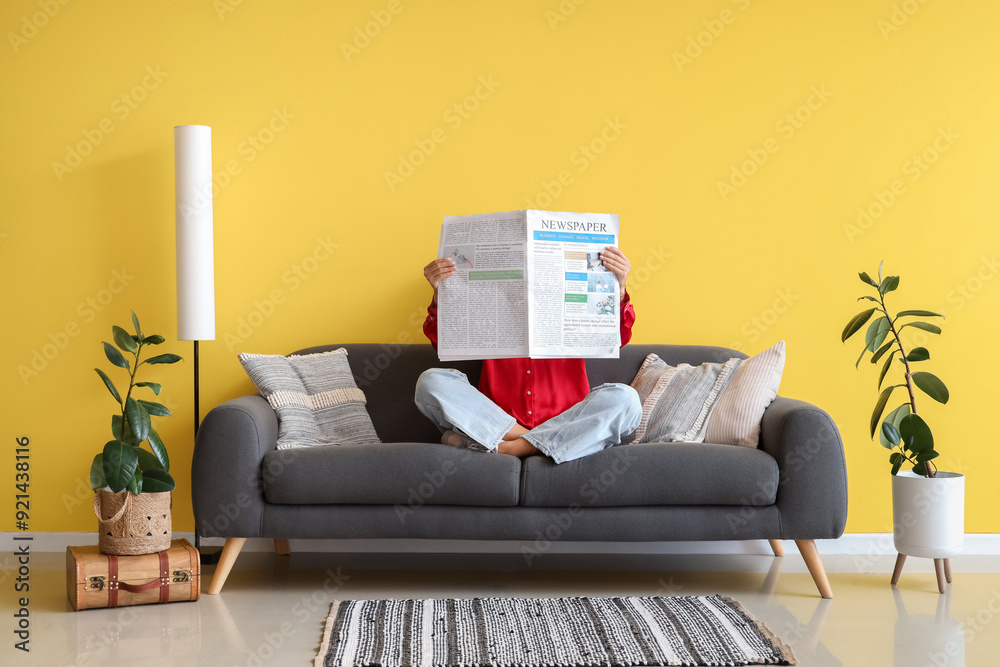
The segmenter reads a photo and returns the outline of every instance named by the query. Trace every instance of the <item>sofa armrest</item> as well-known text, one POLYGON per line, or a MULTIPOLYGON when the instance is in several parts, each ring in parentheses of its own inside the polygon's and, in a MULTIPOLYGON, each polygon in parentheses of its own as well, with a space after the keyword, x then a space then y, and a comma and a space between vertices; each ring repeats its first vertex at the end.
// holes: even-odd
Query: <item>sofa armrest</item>
POLYGON ((278 421, 274 411, 262 396, 254 395, 230 400, 216 407, 207 414, 198 430, 192 462, 192 499, 196 526, 200 535, 208 537, 262 537, 263 512, 265 501, 261 473, 264 456, 276 448, 278 421))
POLYGON ((776 458, 779 469, 779 484, 776 502, 781 517, 781 539, 805 539, 836 538, 843 534, 847 516, 848 494, 846 464, 841 436, 836 425, 827 413, 808 403, 778 396, 765 411, 762 422, 760 447, 776 458))

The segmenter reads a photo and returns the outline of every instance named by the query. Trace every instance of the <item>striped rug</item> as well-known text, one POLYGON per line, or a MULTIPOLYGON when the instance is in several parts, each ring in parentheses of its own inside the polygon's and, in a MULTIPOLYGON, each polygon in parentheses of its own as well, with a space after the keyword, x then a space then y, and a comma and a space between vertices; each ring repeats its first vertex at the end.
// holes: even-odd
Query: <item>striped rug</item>
POLYGON ((404 600, 358 600, 334 602, 326 625, 315 667, 541 667, 681 665, 719 665, 796 664, 792 650, 734 600, 723 596, 646 597, 522 599, 500 598, 404 600))

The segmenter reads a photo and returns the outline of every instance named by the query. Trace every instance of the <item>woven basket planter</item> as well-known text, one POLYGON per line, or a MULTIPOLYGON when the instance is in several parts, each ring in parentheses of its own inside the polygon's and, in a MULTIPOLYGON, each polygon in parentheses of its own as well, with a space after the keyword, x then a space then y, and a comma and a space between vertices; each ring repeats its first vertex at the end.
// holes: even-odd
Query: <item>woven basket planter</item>
POLYGON ((99 521, 99 548, 102 554, 121 555, 138 555, 154 553, 169 549, 172 535, 171 512, 172 501, 171 492, 143 493, 137 496, 127 491, 117 493, 102 489, 95 492, 94 509, 99 521))

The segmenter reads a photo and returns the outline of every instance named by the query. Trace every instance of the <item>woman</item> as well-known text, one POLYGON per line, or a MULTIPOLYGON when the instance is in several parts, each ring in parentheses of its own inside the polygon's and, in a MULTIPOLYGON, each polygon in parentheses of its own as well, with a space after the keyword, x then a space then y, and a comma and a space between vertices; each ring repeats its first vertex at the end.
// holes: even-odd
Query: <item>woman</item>
MULTIPOLYGON (((442 444, 522 457, 538 453, 546 455, 558 463, 574 460, 620 443, 636 429, 641 418, 641 407, 637 393, 629 385, 609 383, 590 389, 584 359, 519 359, 485 359, 478 389, 471 386, 466 375, 455 369, 429 369, 419 377, 415 393, 415 401, 419 409, 443 431, 442 444)), ((600 255, 601 264, 618 277, 622 346, 630 340, 635 314, 625 287, 631 264, 618 248, 609 246, 600 255)), ((440 282, 456 272, 455 263, 449 258, 435 259, 424 268, 424 274, 434 291, 423 329, 433 346, 437 347, 437 293, 440 282)))

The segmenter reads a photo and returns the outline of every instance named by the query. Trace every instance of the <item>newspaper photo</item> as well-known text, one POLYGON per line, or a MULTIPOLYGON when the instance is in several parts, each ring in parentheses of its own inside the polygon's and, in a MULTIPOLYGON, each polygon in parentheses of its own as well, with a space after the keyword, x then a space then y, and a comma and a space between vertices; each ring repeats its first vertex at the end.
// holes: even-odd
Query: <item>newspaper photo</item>
POLYGON ((452 259, 457 272, 440 283, 438 290, 438 352, 441 361, 498 358, 618 358, 620 345, 619 283, 615 274, 602 265, 600 254, 607 246, 618 246, 618 215, 527 210, 448 217, 444 218, 437 257, 452 259))

